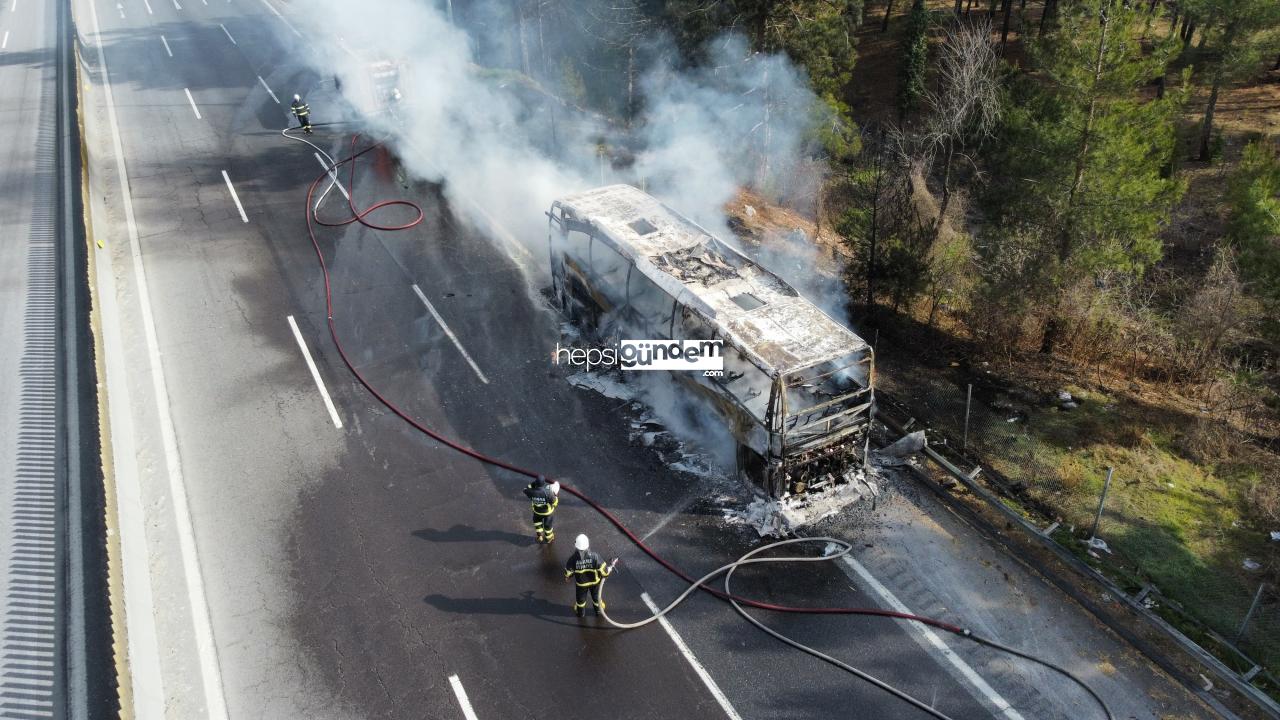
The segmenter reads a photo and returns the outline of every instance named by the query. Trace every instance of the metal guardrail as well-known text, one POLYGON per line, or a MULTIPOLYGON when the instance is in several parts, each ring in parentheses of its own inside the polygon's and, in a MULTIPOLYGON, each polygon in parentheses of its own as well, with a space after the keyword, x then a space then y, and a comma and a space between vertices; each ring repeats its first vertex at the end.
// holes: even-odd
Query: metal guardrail
MULTIPOLYGON (((1268 695, 1248 682, 1254 675, 1247 678, 1231 669, 1220 660, 1147 607, 1142 600, 1156 589, 1149 587, 1132 597, 1102 573, 1082 561, 1069 550, 1052 539, 1049 535, 1003 502, 996 495, 976 481, 981 466, 967 473, 926 443, 924 454, 989 506, 998 511, 1004 518, 1022 528, 1032 540, 1050 551, 1062 562, 1078 573, 1094 580, 1152 626, 1177 644, 1214 676, 1252 702, 1260 709, 1272 717, 1280 719, 1280 705, 1268 695)), ((1226 718, 1238 717, 1204 689, 1188 685, 1188 689, 1226 718)), ((907 428, 878 410, 875 417, 889 429, 901 436, 906 434, 907 428)), ((1114 628, 1105 617, 1099 616, 1100 620, 1114 628)), ((889 399, 881 396, 882 404, 889 399)))

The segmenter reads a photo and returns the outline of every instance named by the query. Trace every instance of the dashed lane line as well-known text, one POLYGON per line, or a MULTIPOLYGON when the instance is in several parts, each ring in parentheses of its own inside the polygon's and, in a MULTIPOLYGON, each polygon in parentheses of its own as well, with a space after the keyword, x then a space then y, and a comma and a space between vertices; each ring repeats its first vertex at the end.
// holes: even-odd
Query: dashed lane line
MULTIPOLYGON (((658 616, 658 622, 667 633, 679 651, 688 662, 730 720, 743 720, 739 714, 729 701, 727 697, 670 623, 665 616, 658 616)), ((660 612, 647 593, 641 593, 641 598, 650 611, 656 615, 660 612)))
POLYGON ((320 393, 324 404, 336 429, 342 429, 342 423, 335 406, 325 385, 307 345, 293 316, 289 315, 287 320, 303 355, 307 366, 320 393))
POLYGON ((189 89, 190 88, 184 88, 184 92, 188 100, 195 115, 196 119, 202 119, 202 116, 199 110, 189 89))
POLYGON ((222 175, 227 186, 230 194, 235 204, 244 223, 248 223, 249 220, 242 204, 226 170, 222 170, 222 175))
POLYGON ((466 720, 479 720, 471 704, 457 674, 449 676, 449 681, 466 720))
MULTIPOLYGON (((1011 720, 1024 720, 1023 716, 997 691, 962 658, 957 654, 929 627, 916 623, 907 623, 909 627, 920 635, 928 644, 934 648, 997 710, 997 714, 1011 720)), ((894 610, 899 613, 912 614, 911 610, 877 579, 860 563, 846 554, 841 559, 846 567, 841 567, 856 581, 860 580, 873 589, 877 595, 894 610)))
POLYGON ((171 59, 173 54, 165 36, 161 35, 161 39, 166 52, 171 59))
POLYGON ((478 377, 485 384, 489 384, 488 380, 467 352, 451 329, 422 292, 418 285, 414 284, 412 288, 420 300, 447 335, 478 377))
POLYGON ((276 104, 280 104, 280 100, 278 98, 266 82, 261 76, 257 76, 260 83, 272 99, 276 104))

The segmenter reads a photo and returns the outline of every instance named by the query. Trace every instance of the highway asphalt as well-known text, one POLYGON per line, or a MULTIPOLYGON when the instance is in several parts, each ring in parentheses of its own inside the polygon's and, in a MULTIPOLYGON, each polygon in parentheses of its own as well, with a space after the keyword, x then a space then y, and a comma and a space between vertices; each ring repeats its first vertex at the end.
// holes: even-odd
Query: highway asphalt
MULTIPOLYGON (((622 557, 621 574, 609 584, 611 611, 626 619, 645 615, 642 591, 661 604, 682 586, 631 548, 599 516, 568 498, 561 504, 555 548, 534 546, 520 478, 443 449, 385 410, 346 372, 327 333, 321 277, 304 225, 304 191, 322 168, 310 147, 282 138, 288 96, 301 91, 322 121, 333 90, 301 62, 309 44, 329 39, 286 3, 256 0, 77 0, 96 236, 106 241, 97 258, 126 570, 131 691, 141 717, 456 718, 565 717, 920 718, 923 714, 881 691, 770 640, 710 597, 696 597, 661 626, 622 634, 572 617, 561 568, 575 534, 586 531, 604 555, 622 557)), ((412 231, 380 234, 354 225, 319 235, 333 274, 336 326, 354 360, 377 386, 426 424, 468 445, 564 479, 594 496, 691 574, 711 569, 754 546, 750 530, 725 524, 718 504, 742 502, 742 487, 676 473, 631 436, 633 415, 625 403, 571 387, 549 361, 561 324, 520 269, 521 255, 458 221, 433 185, 401 182, 375 160, 360 171, 359 202, 406 196, 422 204, 427 219, 412 231)), ((979 662, 939 648, 916 630, 878 618, 774 617, 770 624, 900 687, 956 718, 1093 717, 1083 697, 1060 682, 1003 661, 979 662)), ((885 607, 884 593, 833 566, 741 575, 740 592, 776 602, 885 607)), ((1142 718, 1173 708, 1195 717, 1172 682, 1134 663, 1108 691, 1142 718), (1157 685, 1167 699, 1146 700, 1157 685)), ((337 154, 348 139, 338 128, 321 128, 313 141, 337 154)), ((882 580, 910 606, 911 577, 882 580)), ((332 193, 321 213, 343 214, 342 196, 332 193)), ((961 622, 967 608, 937 607, 961 622)), ((1095 628, 1099 645, 1115 641, 1095 628)))

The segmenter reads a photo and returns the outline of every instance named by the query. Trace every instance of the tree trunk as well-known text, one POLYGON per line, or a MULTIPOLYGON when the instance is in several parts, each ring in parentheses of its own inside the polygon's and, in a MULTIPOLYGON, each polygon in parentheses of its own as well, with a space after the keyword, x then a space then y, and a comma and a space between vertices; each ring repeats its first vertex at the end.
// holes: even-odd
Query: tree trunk
POLYGON ((518 40, 521 54, 521 69, 526 76, 532 76, 528 43, 526 35, 526 27, 523 2, 519 0, 515 0, 514 5, 514 11, 517 27, 518 40))
POLYGON ((889 25, 890 15, 894 4, 894 0, 888 0, 886 5, 881 28, 881 32, 887 31, 889 25))
POLYGON ((954 140, 948 140, 947 147, 947 155, 944 167, 944 173, 942 185, 942 200, 940 205, 939 212, 935 234, 935 240, 940 237, 942 228, 947 210, 952 196, 950 185, 950 181, 952 173, 952 168, 955 151, 955 144, 954 140))
POLYGON ((1053 21, 1057 18, 1058 0, 1045 0, 1045 4, 1042 13, 1039 29, 1039 33, 1042 37, 1048 29, 1052 29, 1053 21))
POLYGON ((1003 22, 1001 34, 1001 54, 1003 55, 1005 51, 1007 43, 1010 28, 1011 14, 1013 4, 1013 0, 1004 0, 1003 5, 1003 22))
POLYGON ((1204 49, 1208 35, 1207 28, 1212 28, 1216 20, 1215 14, 1211 14, 1208 18, 1205 26, 1206 30, 1202 30, 1199 41, 1197 45, 1197 52, 1201 51, 1204 49))
POLYGON ((876 151, 875 171, 875 182, 871 212, 870 240, 866 276, 866 302, 868 317, 874 313, 874 291, 876 248, 878 235, 879 210, 881 203, 882 184, 884 172, 883 165, 883 158, 885 138, 885 132, 882 126, 879 135, 879 140, 876 151))
MULTIPOLYGON (((1223 66, 1221 59, 1215 67, 1211 89, 1201 129, 1199 160, 1206 163, 1211 159, 1212 129, 1217 100, 1226 69, 1223 66)), ((1233 22, 1224 31, 1221 41, 1221 49, 1230 48, 1236 36, 1237 26, 1233 22)))
POLYGON ((1199 161, 1208 162, 1211 158, 1212 127, 1221 81, 1222 71, 1218 70, 1215 75, 1202 124, 1199 153, 1199 161))
POLYGON ((1280 55, 1278 55, 1277 58, 1275 65, 1274 64, 1273 70, 1280 70, 1280 55))
POLYGON ((1159 0, 1151 0, 1148 10, 1149 15, 1154 13, 1159 2, 1159 0))
POLYGON ((958 17, 963 13, 964 0, 956 0, 955 5, 954 11, 956 16, 958 17))
POLYGON ((1056 309, 1055 314, 1046 321, 1043 332, 1039 352, 1047 355, 1052 353, 1054 349, 1061 331, 1061 326, 1056 314, 1056 309))
POLYGON ((1166 76, 1162 75, 1155 80, 1156 90, 1156 99, 1163 99, 1166 91, 1166 76))

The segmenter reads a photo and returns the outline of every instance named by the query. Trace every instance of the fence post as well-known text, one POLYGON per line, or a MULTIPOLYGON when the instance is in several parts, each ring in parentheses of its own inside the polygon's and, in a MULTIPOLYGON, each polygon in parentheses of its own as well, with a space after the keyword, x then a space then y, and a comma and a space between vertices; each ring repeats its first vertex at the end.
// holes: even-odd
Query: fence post
POLYGON ((967 388, 966 405, 962 445, 962 449, 967 449, 967 439, 970 417, 970 410, 972 395, 972 383, 969 383, 967 388))
POLYGON ((1265 583, 1261 583, 1258 589, 1247 613, 1242 622, 1234 640, 1232 645, 1238 645, 1243 636, 1248 625, 1259 603, 1265 587, 1265 583))
POLYGON ((1107 495, 1114 471, 1114 467, 1109 467, 1097 510, 1090 537, 1091 540, 1097 537, 1097 532, 1101 516, 1103 512, 1107 495))

